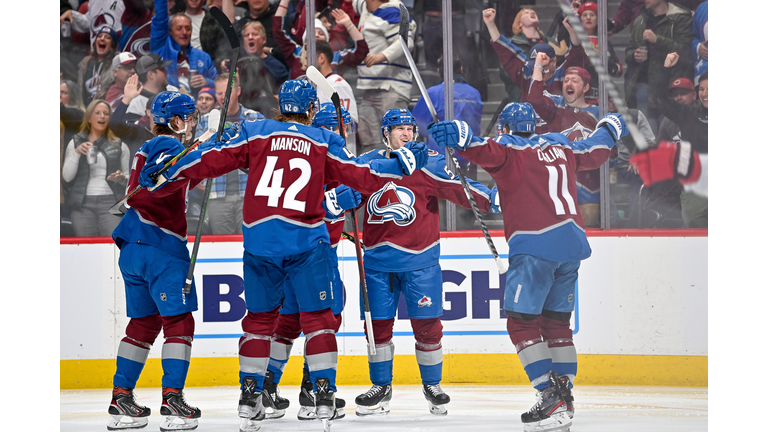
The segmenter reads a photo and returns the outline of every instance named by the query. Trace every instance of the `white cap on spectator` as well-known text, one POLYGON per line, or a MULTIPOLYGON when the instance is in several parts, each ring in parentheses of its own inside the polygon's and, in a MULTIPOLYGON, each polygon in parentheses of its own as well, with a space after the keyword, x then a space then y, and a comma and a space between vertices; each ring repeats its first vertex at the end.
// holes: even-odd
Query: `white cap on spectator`
MULTIPOLYGON (((315 21, 315 29, 321 29, 325 37, 326 42, 330 42, 329 34, 327 30, 324 25, 323 25, 321 20, 316 18, 315 21)), ((303 37, 303 43, 306 44, 307 37, 307 33, 306 28, 303 37)))
POLYGON ((131 63, 136 63, 137 59, 135 55, 130 52, 121 52, 114 57, 112 61, 112 69, 115 70, 119 68, 120 66, 125 65, 131 63))

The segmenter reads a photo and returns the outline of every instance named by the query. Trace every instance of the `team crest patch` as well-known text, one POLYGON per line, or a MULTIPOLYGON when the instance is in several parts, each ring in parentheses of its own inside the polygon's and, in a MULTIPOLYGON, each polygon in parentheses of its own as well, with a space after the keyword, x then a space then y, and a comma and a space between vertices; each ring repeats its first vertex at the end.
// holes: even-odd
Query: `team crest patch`
POLYGON ((167 297, 165 293, 161 293, 160 296, 161 301, 166 301, 167 299, 167 297))
POLYGON ((321 300, 325 300, 327 295, 326 292, 327 291, 324 291, 320 292, 320 298, 321 300))
POLYGON ((418 301, 418 307, 430 307, 432 306, 432 302, 430 297, 424 296, 418 301))
POLYGON ((430 149, 428 151, 428 155, 431 156, 436 156, 440 154, 434 150, 430 149))
POLYGON ((386 186, 375 193, 368 199, 367 209, 369 216, 368 223, 382 224, 388 221, 392 221, 399 226, 406 226, 412 223, 416 217, 414 206, 415 202, 415 196, 413 192, 407 188, 389 182, 386 186))

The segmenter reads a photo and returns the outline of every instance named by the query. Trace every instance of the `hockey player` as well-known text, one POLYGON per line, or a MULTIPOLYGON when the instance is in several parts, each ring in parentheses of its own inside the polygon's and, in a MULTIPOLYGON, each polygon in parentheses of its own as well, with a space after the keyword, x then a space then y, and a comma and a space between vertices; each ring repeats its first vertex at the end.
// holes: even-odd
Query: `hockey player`
MULTIPOLYGON (((302 333, 298 305, 288 295, 281 309, 275 332, 271 344, 271 353, 264 384, 265 394, 264 402, 267 409, 267 419, 284 417, 285 410, 290 404, 289 400, 280 396, 277 388, 293 347, 293 343, 302 333)), ((331 309, 336 319, 335 333, 339 330, 342 320, 341 314, 345 300, 345 291, 338 269, 337 247, 342 235, 345 219, 344 215, 346 210, 356 208, 361 202, 360 193, 344 185, 339 185, 334 188, 326 187, 323 204, 326 214, 324 220, 329 232, 334 275, 333 284, 333 305, 331 309)), ((315 416, 312 394, 313 385, 309 378, 309 371, 305 360, 299 400, 300 406, 297 416, 299 420, 313 420, 315 416)), ((313 126, 327 129, 338 134, 338 117, 333 103, 323 103, 313 120, 313 126)), ((345 108, 341 107, 346 136, 353 124, 350 114, 345 108)), ((336 397, 336 420, 344 417, 345 399, 336 397)), ((286 280, 285 289, 290 289, 291 282, 286 280)))
POLYGON ((708 198, 708 154, 695 152, 690 142, 683 140, 679 142, 663 141, 656 147, 637 153, 630 158, 630 163, 635 166, 643 182, 647 186, 673 179, 677 180, 685 190, 704 198, 708 198))
POLYGON ((509 245, 509 269, 506 275, 504 309, 507 315, 507 331, 533 387, 538 391, 538 402, 521 416, 525 431, 568 430, 572 422, 573 410, 572 384, 577 371, 577 357, 569 324, 574 305, 575 288, 580 261, 589 257, 591 253, 576 200, 575 171, 595 169, 606 161, 616 141, 627 134, 626 126, 620 114, 608 114, 600 120, 591 136, 581 141, 571 142, 559 133, 534 135, 536 115, 529 103, 514 103, 507 106, 498 118, 509 121, 497 126, 499 136, 493 139, 474 137, 471 129, 462 121, 434 123, 428 130, 439 145, 459 148, 465 158, 486 170, 496 181, 503 214, 505 235, 509 245))
MULTIPOLYGON (((188 294, 183 293, 190 261, 187 245, 186 204, 187 191, 200 181, 177 181, 154 195, 143 189, 127 201, 130 207, 112 234, 113 239, 120 250, 119 265, 125 283, 127 314, 130 320, 118 349, 111 404, 108 411, 111 416, 107 426, 109 430, 141 428, 147 425, 150 409, 136 403, 133 392, 153 343, 162 329, 165 339, 162 350, 162 365, 164 373, 162 380, 161 430, 191 430, 197 427, 201 411, 187 404, 182 394, 189 366, 194 328, 193 312, 199 308, 194 282, 188 294)), ((139 173, 148 161, 162 165, 189 145, 193 129, 199 118, 193 98, 180 93, 167 91, 156 95, 151 107, 154 125, 153 132, 156 136, 142 145, 135 154, 128 189, 132 191, 139 183, 139 173)))
MULTIPOLYGON (((301 326, 306 336, 305 348, 310 378, 313 385, 316 415, 327 429, 335 414, 337 347, 334 329, 337 322, 332 312, 333 291, 328 288, 334 277, 329 233, 323 222, 323 188, 326 183, 342 180, 359 191, 372 193, 391 180, 414 173, 426 164, 426 147, 420 143, 410 143, 394 154, 395 158, 369 164, 356 161, 345 148, 343 138, 329 131, 310 127, 318 103, 315 89, 305 80, 288 80, 279 89, 280 112, 275 119, 244 123, 237 134, 202 151, 192 151, 167 171, 169 181, 159 178, 157 187, 186 178, 198 179, 215 177, 236 169, 249 169, 244 206, 244 282, 247 313, 242 322, 244 333, 239 344, 241 394, 238 406, 242 432, 258 430, 265 415, 262 397, 263 385, 270 356, 270 349, 280 307, 286 295, 292 294, 298 305, 301 326), (293 293, 286 293, 284 287, 285 280, 290 278, 293 293)), ((145 166, 142 172, 148 176, 160 168, 145 166)), ((156 187, 150 179, 144 186, 156 187)))
MULTIPOLYGON (((368 355, 369 373, 373 386, 366 392, 356 398, 356 415, 388 414, 392 391, 394 345, 392 340, 395 315, 400 295, 405 297, 409 316, 416 341, 415 350, 422 381, 422 387, 431 414, 446 415, 450 397, 439 387, 442 376, 442 274, 439 262, 439 199, 446 199, 468 208, 470 204, 459 179, 447 168, 444 156, 430 149, 428 166, 408 177, 392 181, 373 193, 364 193, 365 272, 373 329, 365 328, 366 333, 372 331, 376 348, 376 356, 368 355)), ((387 158, 390 152, 397 151, 418 133, 415 119, 409 110, 395 108, 387 111, 381 121, 381 132, 386 149, 374 150, 363 155, 360 159, 373 161, 387 158)), ((491 211, 491 190, 480 183, 468 180, 479 209, 486 212, 491 211)))

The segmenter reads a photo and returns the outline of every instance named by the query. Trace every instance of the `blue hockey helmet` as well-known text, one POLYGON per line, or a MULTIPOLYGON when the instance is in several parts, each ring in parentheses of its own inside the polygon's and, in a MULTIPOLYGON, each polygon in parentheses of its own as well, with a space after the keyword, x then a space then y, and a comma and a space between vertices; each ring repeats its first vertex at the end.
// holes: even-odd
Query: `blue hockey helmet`
POLYGON ((194 99, 188 95, 173 91, 163 91, 154 97, 150 110, 155 124, 168 125, 171 120, 174 116, 178 116, 186 122, 194 117, 196 123, 199 123, 199 113, 197 110, 194 99))
MULTIPOLYGON (((338 119, 336 109, 333 103, 327 102, 320 105, 320 108, 314 118, 313 123, 313 127, 325 127, 333 131, 334 129, 338 127, 338 119)), ((352 121, 351 116, 347 110, 341 105, 342 118, 345 126, 350 125, 352 121)))
POLYGON ((382 118, 381 125, 382 136, 384 139, 384 144, 389 148, 389 144, 388 140, 391 126, 402 125, 414 125, 414 140, 418 133, 418 126, 415 118, 409 110, 404 108, 394 108, 387 111, 382 118))
POLYGON ((318 108, 318 104, 317 93, 314 87, 308 81, 302 80, 286 80, 280 87, 278 95, 280 111, 284 114, 289 113, 297 113, 309 115, 310 105, 313 105, 315 112, 318 108))
POLYGON ((535 132, 535 128, 537 121, 537 114, 530 103, 524 103, 512 102, 507 104, 499 115, 496 125, 498 135, 504 134, 504 126, 508 126, 511 133, 523 132, 524 133, 531 133, 535 132))

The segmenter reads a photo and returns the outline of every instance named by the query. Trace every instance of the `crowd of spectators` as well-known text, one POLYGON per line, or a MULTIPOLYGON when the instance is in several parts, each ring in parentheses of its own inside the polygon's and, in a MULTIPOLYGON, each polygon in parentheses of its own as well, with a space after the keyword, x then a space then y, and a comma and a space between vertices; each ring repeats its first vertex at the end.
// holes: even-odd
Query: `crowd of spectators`
MULTIPOLYGON (((155 94, 169 89, 193 96, 203 119, 195 132, 199 136, 209 124, 218 124, 230 67, 238 68, 236 84, 226 115, 228 124, 273 117, 279 87, 285 80, 302 76, 308 65, 305 0, 60 0, 61 205, 62 235, 86 236, 107 235, 120 219, 104 211, 125 193, 130 159, 141 144, 151 137, 152 117, 148 111, 155 94), (241 43, 238 64, 229 65, 229 42, 209 10, 215 5, 232 21, 241 43)), ((696 151, 707 153, 708 65, 708 1, 622 0, 613 17, 598 17, 596 1, 573 0, 572 6, 590 40, 580 40, 564 13, 554 14, 549 32, 540 30, 536 0, 452 0, 454 117, 471 123, 475 135, 489 135, 490 128, 480 129, 484 100, 531 102, 540 118, 537 133, 559 132, 574 140, 586 138, 599 117, 599 76, 582 44, 588 43, 598 50, 597 26, 607 25, 608 75, 624 81, 623 92, 631 115, 651 147, 662 141, 690 141, 696 151), (506 94, 488 95, 489 70, 497 69, 506 94), (630 35, 624 53, 617 52, 611 40, 623 31, 630 35)), ((408 46, 423 68, 431 97, 442 119, 444 111, 442 0, 315 0, 315 66, 333 82, 355 124, 350 150, 360 153, 383 146, 380 128, 382 113, 391 108, 411 108, 419 121, 422 140, 429 142, 425 126, 432 121, 415 84, 397 36, 401 1, 412 11, 408 46)), ((649 200, 642 195, 663 197, 669 208, 679 208, 679 227, 707 227, 707 201, 670 184, 644 188, 628 162, 637 145, 626 138, 618 147, 611 167, 616 183, 628 185, 631 203, 620 211, 612 200, 611 227, 654 226, 639 220, 649 200)), ((234 172, 214 181, 204 233, 235 234, 242 232, 237 216, 242 197, 245 173, 234 172)), ((579 173, 579 205, 588 226, 599 227, 600 176, 599 171, 579 173)), ((204 189, 204 184, 190 193, 190 233, 195 231, 204 189)))

